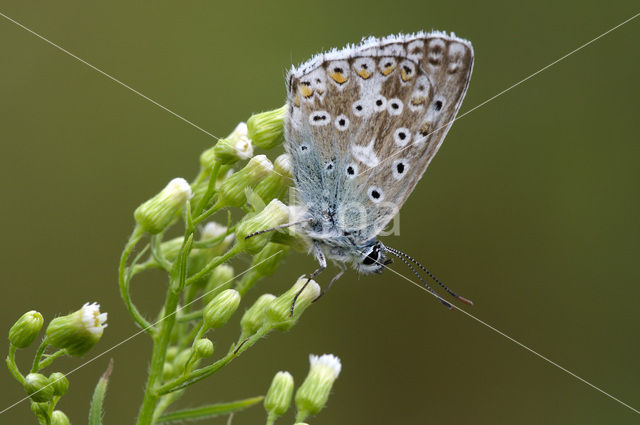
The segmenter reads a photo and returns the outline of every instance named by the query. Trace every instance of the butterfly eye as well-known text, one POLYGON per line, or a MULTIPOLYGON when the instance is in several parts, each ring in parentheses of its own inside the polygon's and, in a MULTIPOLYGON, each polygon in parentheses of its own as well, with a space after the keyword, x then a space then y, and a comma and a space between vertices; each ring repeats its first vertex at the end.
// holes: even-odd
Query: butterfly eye
POLYGON ((379 251, 374 247, 371 252, 367 255, 362 262, 363 265, 371 265, 377 262, 379 255, 379 251))

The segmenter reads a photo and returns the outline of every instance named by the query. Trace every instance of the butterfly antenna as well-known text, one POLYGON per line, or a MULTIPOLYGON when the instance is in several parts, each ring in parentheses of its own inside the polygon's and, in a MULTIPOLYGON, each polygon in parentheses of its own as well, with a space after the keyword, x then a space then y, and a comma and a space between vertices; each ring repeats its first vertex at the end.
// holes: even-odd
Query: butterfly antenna
POLYGON ((384 247, 388 250, 393 253, 400 258, 407 259, 415 264, 421 269, 434 281, 439 285, 447 292, 452 296, 462 302, 468 305, 473 306, 473 302, 470 300, 457 294, 452 290, 448 287, 436 277, 418 261, 412 257, 398 250, 388 247, 384 247))
POLYGON ((404 258, 400 255, 394 250, 388 250, 397 257, 406 265, 407 265, 414 274, 427 289, 444 305, 451 310, 453 308, 450 303, 445 300, 438 295, 428 284, 428 283, 424 281, 422 277, 416 269, 404 258))

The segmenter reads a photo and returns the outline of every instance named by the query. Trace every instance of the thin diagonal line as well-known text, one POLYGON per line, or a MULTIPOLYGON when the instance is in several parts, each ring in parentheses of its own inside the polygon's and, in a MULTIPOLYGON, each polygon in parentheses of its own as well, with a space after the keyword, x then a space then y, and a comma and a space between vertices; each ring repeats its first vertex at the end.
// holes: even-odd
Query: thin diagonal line
MULTIPOLYGON (((588 46, 596 41, 621 27, 639 16, 640 16, 640 13, 638 13, 613 27, 589 41, 581 45, 575 49, 556 60, 519 81, 479 104, 448 122, 427 134, 427 136, 446 128, 456 121, 499 97, 551 67, 588 46)), ((377 165, 367 168, 357 175, 361 175, 370 170, 381 165, 381 164, 394 157, 418 142, 412 142, 405 147, 380 161, 377 165)))
POLYGON ((218 141, 219 138, 191 121, 187 119, 170 109, 166 107, 123 82, 86 61, 34 31, 19 22, 0 12, 0 16, 1 16, 10 21, 44 41, 101 74, 129 90, 134 93, 173 115, 183 121, 218 141))
MULTIPOLYGON (((528 346, 512 337, 507 334, 475 316, 465 310, 460 308, 453 304, 450 304, 453 308, 502 336, 550 364, 554 366, 594 389, 627 408, 640 415, 640 411, 607 392, 571 371, 534 350, 528 346)), ((418 287, 438 299, 438 295, 437 295, 418 283, 398 272, 381 263, 377 263, 418 287)))
MULTIPOLYGON (((227 281, 221 284, 181 307, 176 311, 160 319, 154 323, 142 329, 125 339, 88 360, 82 364, 68 372, 64 376, 68 376, 85 366, 89 364, 132 339, 158 324, 164 320, 174 315, 179 311, 201 299, 207 295, 244 274, 283 251, 279 251, 270 256, 233 277, 227 281)), ((29 399, 30 395, 17 401, 0 411, 0 415, 12 408, 24 401, 29 399)), ((57 379, 34 393, 34 394, 57 382, 57 379)), ((58 379, 59 381, 62 377, 58 379)))

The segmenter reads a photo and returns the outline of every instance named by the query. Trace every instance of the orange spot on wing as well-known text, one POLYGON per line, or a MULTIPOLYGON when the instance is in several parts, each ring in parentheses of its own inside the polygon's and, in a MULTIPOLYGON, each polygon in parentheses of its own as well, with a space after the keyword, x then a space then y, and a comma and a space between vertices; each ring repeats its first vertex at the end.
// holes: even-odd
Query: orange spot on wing
POLYGON ((333 79, 333 80, 339 84, 342 84, 347 81, 347 79, 342 73, 338 72, 333 72, 328 75, 333 79))
POLYGON ((313 94, 313 90, 309 87, 305 85, 301 85, 299 89, 300 93, 303 97, 307 98, 311 96, 313 94))
POLYGON ((362 78, 366 80, 367 79, 371 77, 372 73, 371 73, 364 69, 362 69, 356 73, 362 78))
POLYGON ((384 76, 386 76, 388 75, 395 70, 396 66, 394 65, 390 66, 385 68, 381 71, 384 76))

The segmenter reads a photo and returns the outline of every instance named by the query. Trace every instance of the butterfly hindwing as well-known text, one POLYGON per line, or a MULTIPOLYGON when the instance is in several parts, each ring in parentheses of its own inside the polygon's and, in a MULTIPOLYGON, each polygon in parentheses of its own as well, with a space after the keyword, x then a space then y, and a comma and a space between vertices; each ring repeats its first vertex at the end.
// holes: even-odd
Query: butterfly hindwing
POLYGON ((341 219, 341 226, 346 229, 358 228, 363 241, 375 236, 399 210, 421 177, 440 146, 462 102, 470 77, 473 61, 473 50, 467 41, 441 33, 433 33, 365 40, 362 45, 320 55, 290 72, 288 80, 288 115, 286 123, 286 145, 293 158, 296 185, 303 203, 317 214, 334 214, 341 219))

